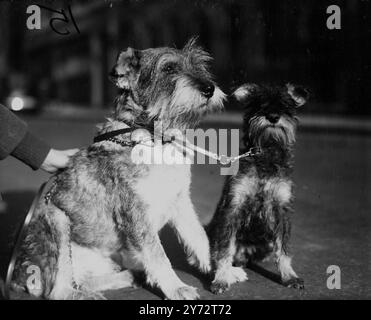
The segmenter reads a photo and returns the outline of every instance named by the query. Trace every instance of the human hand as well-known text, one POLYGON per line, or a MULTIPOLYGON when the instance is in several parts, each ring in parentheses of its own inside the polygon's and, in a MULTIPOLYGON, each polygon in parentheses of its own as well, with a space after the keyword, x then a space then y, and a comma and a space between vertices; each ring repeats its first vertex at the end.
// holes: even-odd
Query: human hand
POLYGON ((40 168, 45 171, 49 173, 54 173, 61 169, 63 169, 67 166, 68 162, 73 155, 79 151, 79 149, 58 150, 52 149, 51 149, 48 154, 46 158, 40 168))

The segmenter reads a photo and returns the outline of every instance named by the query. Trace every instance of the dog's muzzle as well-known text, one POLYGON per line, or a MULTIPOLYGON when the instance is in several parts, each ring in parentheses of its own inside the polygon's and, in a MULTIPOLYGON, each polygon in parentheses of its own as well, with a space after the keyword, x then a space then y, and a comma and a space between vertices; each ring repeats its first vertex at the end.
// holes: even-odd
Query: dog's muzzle
POLYGON ((124 75, 117 73, 115 66, 109 73, 108 77, 110 81, 113 81, 111 82, 116 83, 119 79, 124 77, 124 75))
POLYGON ((272 114, 269 114, 265 116, 268 121, 273 124, 275 124, 279 121, 280 117, 280 115, 275 113, 270 113, 272 114))
POLYGON ((195 86, 205 98, 209 99, 213 96, 215 89, 215 85, 211 82, 210 81, 191 77, 191 79, 193 83, 195 86))

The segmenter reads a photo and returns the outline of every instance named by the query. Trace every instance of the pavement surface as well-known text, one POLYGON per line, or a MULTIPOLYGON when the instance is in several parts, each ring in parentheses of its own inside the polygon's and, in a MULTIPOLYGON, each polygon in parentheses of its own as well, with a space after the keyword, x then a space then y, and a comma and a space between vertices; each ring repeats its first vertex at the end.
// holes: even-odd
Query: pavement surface
MULTIPOLYGON (((163 231, 161 237, 168 256, 181 279, 186 283, 198 287, 203 299, 371 299, 371 263, 371 135, 339 130, 305 130, 299 129, 297 140, 295 172, 294 176, 296 201, 291 243, 294 269, 305 281, 305 290, 299 291, 283 287, 275 281, 273 263, 264 263, 259 268, 247 269, 249 278, 247 282, 235 285, 225 294, 218 296, 212 295, 208 290, 208 281, 187 266, 183 252, 171 230, 166 227, 163 231), (341 269, 341 289, 327 289, 327 268, 334 265, 341 269)), ((35 172, 13 159, 9 158, 0 163, 0 189, 4 199, 8 204, 8 212, 0 216, 0 244, 5 244, 10 229, 15 227, 25 214, 38 188, 49 176, 41 172, 35 172)), ((87 146, 91 141, 96 128, 93 119, 79 120, 27 117, 32 130, 57 149, 87 146)), ((207 223, 211 219, 220 195, 224 178, 220 173, 218 165, 193 165, 192 199, 203 223, 207 223)), ((105 292, 107 299, 161 299, 159 292, 150 288, 139 287, 105 292)), ((239 122, 231 121, 227 124, 222 124, 219 117, 203 125, 208 127, 239 128, 239 122)), ((0 252, 0 263, 6 265, 6 253, 3 248, 0 252)), ((18 296, 14 299, 30 299, 27 295, 18 296)))

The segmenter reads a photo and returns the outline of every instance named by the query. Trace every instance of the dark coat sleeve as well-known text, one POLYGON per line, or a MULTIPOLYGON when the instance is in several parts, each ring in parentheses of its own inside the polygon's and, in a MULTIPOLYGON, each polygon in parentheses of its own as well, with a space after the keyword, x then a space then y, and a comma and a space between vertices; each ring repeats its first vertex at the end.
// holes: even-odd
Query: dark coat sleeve
POLYGON ((50 150, 50 147, 44 142, 36 137, 28 131, 28 127, 26 123, 20 119, 12 112, 0 104, 0 160, 5 158, 9 155, 11 155, 28 165, 35 170, 41 166, 50 150))

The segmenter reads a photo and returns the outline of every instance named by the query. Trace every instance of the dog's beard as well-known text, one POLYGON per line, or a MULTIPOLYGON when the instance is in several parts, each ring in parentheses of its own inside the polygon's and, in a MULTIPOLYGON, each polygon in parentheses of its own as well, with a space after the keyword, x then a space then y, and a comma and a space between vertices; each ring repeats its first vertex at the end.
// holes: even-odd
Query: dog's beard
POLYGON ((205 98, 198 90, 194 88, 189 80, 185 78, 179 78, 176 82, 175 89, 170 97, 163 97, 159 98, 153 107, 149 110, 149 117, 154 119, 159 120, 163 123, 164 128, 170 128, 185 129, 194 127, 206 113, 221 110, 225 99, 225 94, 216 86, 213 95, 210 99, 205 98))
POLYGON ((277 143, 283 146, 290 146, 295 143, 295 139, 296 119, 283 116, 281 116, 280 120, 276 124, 272 124, 263 116, 255 116, 250 119, 249 124, 249 140, 253 142, 253 144, 261 147, 272 144, 272 142, 277 143))

